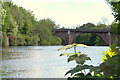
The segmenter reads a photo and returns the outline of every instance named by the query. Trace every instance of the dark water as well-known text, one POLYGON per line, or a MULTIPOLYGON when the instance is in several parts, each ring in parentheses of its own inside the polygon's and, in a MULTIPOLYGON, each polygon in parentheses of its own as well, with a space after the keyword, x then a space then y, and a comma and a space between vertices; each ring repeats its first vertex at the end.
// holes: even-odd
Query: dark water
MULTIPOLYGON (((73 62, 67 63, 67 57, 65 56, 60 57, 59 55, 62 53, 67 52, 73 52, 73 49, 71 49, 66 51, 64 50, 58 51, 56 50, 62 46, 19 46, 17 47, 10 47, 8 48, 15 50, 8 53, 3 53, 2 61, 3 60, 1 64, 2 64, 2 76, 0 77, 7 78, 65 78, 64 74, 71 68, 75 67, 76 65, 77 64, 73 62)), ((86 54, 90 57, 91 57, 92 61, 89 61, 85 63, 88 64, 99 65, 102 61, 101 59, 103 54, 102 53, 101 51, 107 51, 108 47, 106 46, 91 46, 87 48, 78 47, 77 50, 78 51, 80 51, 86 54)))

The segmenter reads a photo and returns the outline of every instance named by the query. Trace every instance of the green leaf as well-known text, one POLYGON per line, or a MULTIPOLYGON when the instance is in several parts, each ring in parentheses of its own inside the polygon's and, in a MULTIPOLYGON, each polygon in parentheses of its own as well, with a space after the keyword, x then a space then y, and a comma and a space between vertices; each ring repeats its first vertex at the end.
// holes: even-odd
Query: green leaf
POLYGON ((110 47, 111 51, 115 51, 117 49, 116 46, 117 48, 116 44, 111 44, 110 47))
POLYGON ((64 49, 66 50, 72 48, 74 46, 72 45, 67 45, 65 46, 64 46, 58 49, 58 51, 64 49))
POLYGON ((62 53, 64 54, 60 54, 60 56, 67 55, 69 56, 70 55, 76 54, 74 53, 62 53))
POLYGON ((58 49, 58 51, 64 49, 66 50, 71 48, 75 46, 84 47, 88 47, 88 46, 83 44, 79 44, 73 43, 74 44, 64 46, 58 49))
POLYGON ((81 67, 78 65, 74 68, 73 68, 66 73, 65 76, 70 73, 71 73, 71 76, 76 73, 80 71, 81 71, 81 67))
POLYGON ((86 76, 82 73, 78 73, 74 75, 73 78, 84 78, 86 76))
POLYGON ((75 46, 84 47, 89 47, 86 45, 82 44, 78 44, 75 46))
POLYGON ((92 66, 90 65, 84 65, 80 66, 81 68, 81 70, 88 69, 92 66))
POLYGON ((78 58, 75 59, 75 60, 77 64, 84 64, 85 60, 78 58))
POLYGON ((69 55, 68 62, 72 61, 76 59, 77 55, 71 55, 70 57, 69 55))
POLYGON ((88 78, 92 78, 92 77, 91 73, 89 73, 84 77, 88 78))
POLYGON ((76 63, 81 64, 85 64, 83 63, 87 60, 91 60, 89 56, 88 58, 86 54, 81 54, 75 59, 76 63))
POLYGON ((100 70, 98 66, 89 65, 91 66, 89 66, 90 72, 100 73, 100 70))

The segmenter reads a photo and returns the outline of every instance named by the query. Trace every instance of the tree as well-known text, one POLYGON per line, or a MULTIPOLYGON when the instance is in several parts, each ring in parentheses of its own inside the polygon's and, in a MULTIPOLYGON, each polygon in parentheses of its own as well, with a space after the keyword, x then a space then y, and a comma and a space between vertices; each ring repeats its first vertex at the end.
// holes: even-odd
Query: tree
POLYGON ((81 29, 87 29, 85 30, 90 29, 94 29, 95 25, 92 23, 85 23, 87 24, 82 24, 84 25, 78 27, 81 29))
POLYGON ((111 25, 111 31, 116 34, 117 34, 118 44, 120 44, 120 1, 118 0, 114 1, 114 2, 110 0, 107 0, 107 1, 109 4, 113 12, 111 13, 114 15, 116 24, 115 25, 111 25))
POLYGON ((116 23, 119 25, 117 25, 113 27, 112 25, 111 30, 112 31, 116 34, 120 34, 120 1, 119 0, 115 2, 111 1, 112 0, 107 0, 107 1, 109 4, 113 12, 112 13, 114 16, 116 20, 116 23), (113 31, 113 29, 115 30, 117 31, 113 31))
POLYGON ((56 26, 55 22, 48 18, 49 19, 43 19, 41 20, 37 23, 34 31, 38 33, 38 35, 40 38, 39 44, 42 45, 53 45, 51 44, 57 43, 61 44, 61 40, 58 38, 53 36, 52 33, 53 29, 55 29, 57 25, 56 26), (53 42, 54 40, 54 43, 53 42))

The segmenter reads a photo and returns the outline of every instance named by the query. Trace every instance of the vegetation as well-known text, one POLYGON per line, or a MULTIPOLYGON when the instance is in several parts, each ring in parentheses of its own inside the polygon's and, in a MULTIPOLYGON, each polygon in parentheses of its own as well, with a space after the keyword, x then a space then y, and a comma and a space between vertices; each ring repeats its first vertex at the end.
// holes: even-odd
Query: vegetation
POLYGON ((83 78, 81 79, 86 78, 84 79, 89 78, 94 78, 91 80, 96 80, 96 78, 109 78, 107 79, 112 78, 110 79, 120 78, 120 74, 119 70, 120 64, 120 53, 119 48, 116 48, 118 47, 114 44, 110 45, 110 47, 108 51, 107 52, 103 52, 104 54, 102 60, 103 60, 103 64, 102 62, 99 66, 88 65, 84 63, 88 60, 91 60, 89 56, 88 58, 87 55, 82 53, 83 52, 77 52, 76 49, 77 46, 88 47, 88 46, 82 44, 78 44, 74 43, 75 44, 65 46, 57 50, 60 50, 65 49, 65 50, 69 49, 73 47, 74 49, 74 53, 66 53, 60 54, 60 56, 67 55, 68 59, 68 62, 73 61, 74 61, 78 64, 77 65, 76 67, 69 70, 65 75, 70 74, 72 75, 67 79, 70 80, 68 79, 79 78, 83 78))
MULTIPOLYGON (((93 46, 100 45, 104 45, 105 43, 106 42, 102 41, 100 37, 99 37, 95 34, 87 33, 85 33, 80 35, 73 41, 76 43, 81 44, 79 43, 84 44, 91 46, 92 46, 95 45, 93 46)), ((100 30, 109 29, 110 27, 110 25, 107 25, 100 23, 96 25, 95 25, 92 23, 85 23, 87 24, 83 24, 82 26, 77 26, 77 29, 84 30, 100 30)))
MULTIPOLYGON (((117 35, 117 38, 114 43, 118 42, 117 43, 117 46, 119 44, 120 46, 120 1, 118 0, 119 1, 106 0, 107 2, 110 6, 113 12, 112 13, 114 16, 116 20, 110 25, 106 25, 105 23, 106 23, 104 19, 103 23, 98 23, 100 24, 95 25, 92 23, 88 23, 81 25, 83 26, 78 26, 77 29, 87 30, 92 29, 98 30, 109 29, 111 30, 111 32, 117 35)), ((85 34, 78 36, 74 42, 77 43, 82 43, 88 45, 104 45, 104 43, 100 38, 93 34, 85 34)))
POLYGON ((114 16, 116 20, 115 19, 115 23, 114 21, 111 27, 111 31, 116 34, 118 35, 117 38, 118 43, 116 43, 120 45, 120 1, 119 0, 114 2, 115 1, 108 0, 107 1, 109 4, 113 12, 112 13, 114 16))
POLYGON ((100 64, 100 72, 103 72, 103 74, 99 74, 104 77, 106 77, 110 78, 108 77, 113 78, 120 78, 120 74, 119 70, 120 72, 119 66, 120 68, 120 52, 119 48, 116 48, 118 47, 114 44, 112 45, 110 45, 110 47, 108 51, 106 52, 104 52, 104 54, 103 59, 102 57, 103 62, 104 63, 100 64))
MULTIPOLYGON (((3 39, 2 44, 4 46, 23 46, 34 45, 32 46, 39 45, 58 45, 62 44, 62 40, 56 36, 52 35, 52 30, 55 29, 59 28, 59 25, 57 24, 55 24, 55 22, 48 18, 46 19, 42 19, 38 21, 37 21, 32 12, 33 11, 27 10, 25 9, 16 5, 15 5, 11 2, 0 2, 2 5, 2 12, 1 10, 2 16, 2 21, 0 23, 2 26, 2 33, 3 37, 0 39, 3 39)), ((73 41, 76 43, 81 43, 92 46, 95 45, 104 45, 104 43, 97 35, 93 34, 83 34, 79 36, 73 41)), ((97 25, 95 25, 92 23, 87 23, 80 26, 76 26, 77 29, 101 29, 110 28, 109 26, 101 23, 97 25)), ((115 25, 114 23, 113 26, 115 25)))
POLYGON ((68 49, 72 47, 74 47, 75 51, 74 49, 75 52, 71 54, 69 53, 62 54, 59 56, 63 55, 67 55, 68 57, 68 62, 71 61, 75 60, 77 64, 78 65, 74 68, 73 68, 66 73, 65 75, 69 74, 70 73, 71 75, 72 76, 67 79, 70 80, 68 79, 79 78, 92 78, 92 80, 96 80, 96 78, 103 78, 107 79, 105 78, 116 80, 114 79, 119 79, 120 77, 119 66, 120 68, 120 48, 119 46, 115 46, 119 44, 120 36, 120 29, 119 31, 120 27, 120 1, 115 2, 111 2, 108 0, 107 0, 111 7, 112 7, 114 16, 115 16, 116 20, 116 22, 115 22, 111 25, 112 27, 111 26, 111 31, 115 34, 119 35, 118 36, 117 41, 118 39, 118 44, 112 44, 109 46, 109 50, 107 52, 103 52, 104 54, 102 59, 103 61, 99 66, 87 65, 84 64, 86 60, 91 60, 89 56, 88 58, 87 55, 83 54, 81 54, 81 52, 76 53, 76 46, 80 44, 76 44, 68 45, 62 48, 58 49, 59 50, 64 49, 68 49), (85 70, 89 70, 87 74, 85 71, 85 70), (93 75, 92 73, 93 71, 93 75))
POLYGON ((3 38, 2 36, 3 42, 2 46, 21 46, 26 45, 24 46, 37 45, 60 45, 61 43, 61 39, 57 37, 52 35, 52 30, 58 27, 59 26, 55 24, 55 22, 50 19, 44 19, 37 21, 32 12, 32 11, 24 9, 25 8, 19 7, 16 5, 15 5, 11 2, 1 2, 0 0, 0 2, 2 5, 2 21, 0 23, 2 26, 2 32, 3 38))
MULTIPOLYGON (((2 3, 1 15, 2 21, 0 21, 0 23, 2 26, 2 34, 3 36, 0 40, 0 42, 2 38, 3 39, 2 44, 4 46, 21 46, 26 45, 24 46, 33 45, 58 45, 62 44, 62 40, 59 38, 53 35, 52 34, 52 30, 55 29, 59 28, 59 25, 55 24, 55 22, 48 18, 49 19, 42 19, 38 21, 37 21, 32 12, 33 11, 27 10, 25 9, 16 5, 15 5, 11 2, 2 2, 0 1, 1 5, 2 3)), ((87 23, 80 26, 76 26, 77 29, 88 30, 94 29, 96 30, 111 29, 112 32, 118 35, 118 36, 119 37, 115 40, 119 43, 120 36, 119 35, 120 34, 119 27, 120 23, 119 25, 120 20, 119 15, 120 11, 119 6, 119 2, 110 2, 108 1, 112 9, 113 9, 113 13, 116 19, 116 22, 114 22, 110 25, 106 25, 106 24, 100 23, 96 25, 92 23, 87 23)), ((76 43, 80 43, 92 46, 97 45, 102 45, 106 44, 96 35, 94 34, 90 34, 87 33, 80 35, 73 41, 76 43)), ((105 23, 105 21, 103 22, 105 23)))
MULTIPOLYGON (((0 41, 4 42, 1 44, 4 46, 21 46, 26 45, 24 46, 33 45, 59 45, 62 43, 61 39, 57 37, 52 35, 52 30, 55 29, 59 28, 59 25, 55 24, 55 22, 48 18, 49 19, 44 19, 37 21, 32 12, 33 11, 27 10, 14 4, 11 2, 1 2, 0 0, 0 4, 2 4, 2 7, 0 17, 0 25, 4 26, 1 29, 0 27, 0 31, 2 30, 2 32, 0 32, 2 34, 3 36, 0 35, 0 41)), ((77 63, 76 67, 69 70, 65 75, 70 74, 72 75, 69 78, 69 79, 74 78, 112 78, 110 79, 120 78, 120 74, 119 70, 120 64, 120 47, 115 45, 118 45, 116 44, 112 44, 107 52, 103 52, 104 54, 102 60, 104 61, 98 66, 88 65, 84 63, 88 60, 92 60, 86 55, 79 51, 78 53, 76 49, 78 47, 76 46, 88 47, 88 46, 81 44, 75 44, 78 43, 83 43, 89 45, 102 45, 104 44, 101 40, 100 38, 93 34, 84 34, 77 37, 74 44, 65 46, 59 49, 58 50, 74 48, 74 53, 66 53, 60 54, 60 56, 67 55, 68 59, 68 62, 73 61, 74 61, 77 63), (88 73, 87 71, 88 69, 88 73)), ((81 30, 90 29, 110 29, 115 34, 119 35, 117 37, 117 41, 119 45, 120 43, 120 1, 116 2, 111 2, 108 0, 107 0, 111 7, 113 11, 113 14, 117 20, 110 25, 101 24, 95 25, 91 23, 87 23, 82 25, 83 26, 77 26, 77 29, 83 29, 81 30), (111 29, 110 27, 111 25, 111 29)))

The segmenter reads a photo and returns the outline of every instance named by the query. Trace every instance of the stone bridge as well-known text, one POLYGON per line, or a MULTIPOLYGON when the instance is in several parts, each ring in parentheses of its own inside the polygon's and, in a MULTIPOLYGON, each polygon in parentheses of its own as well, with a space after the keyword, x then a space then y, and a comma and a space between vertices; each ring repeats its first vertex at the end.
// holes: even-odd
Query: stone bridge
POLYGON ((114 39, 117 37, 113 34, 111 34, 113 33, 108 30, 87 30, 73 29, 55 29, 53 32, 53 34, 59 37, 63 40, 65 45, 72 44, 73 42, 76 38, 78 36, 84 33, 91 33, 95 34, 102 39, 105 43, 105 45, 108 45, 113 42, 113 38, 114 39))

